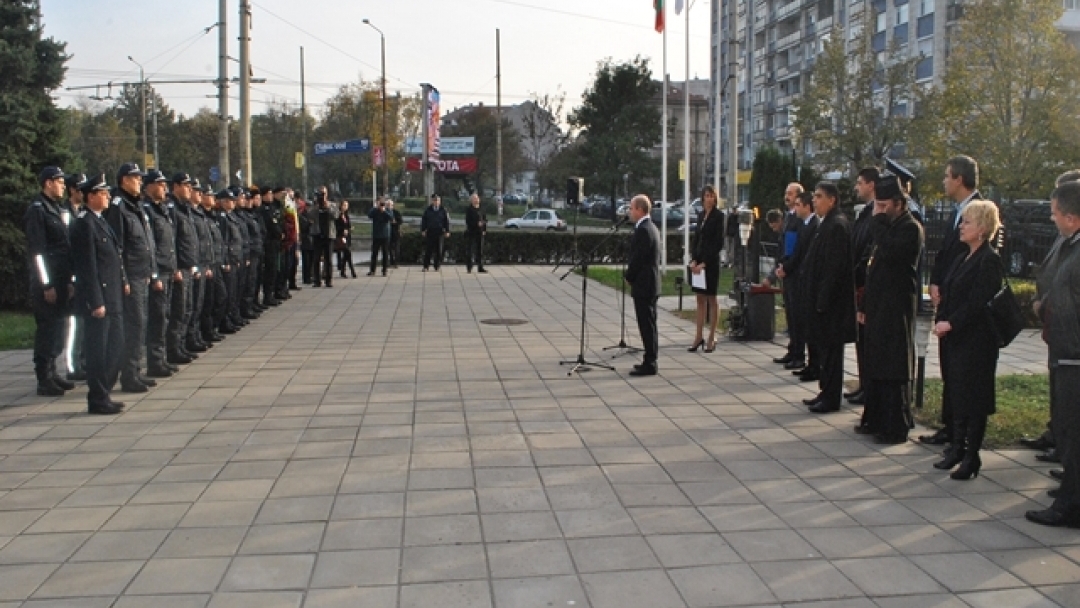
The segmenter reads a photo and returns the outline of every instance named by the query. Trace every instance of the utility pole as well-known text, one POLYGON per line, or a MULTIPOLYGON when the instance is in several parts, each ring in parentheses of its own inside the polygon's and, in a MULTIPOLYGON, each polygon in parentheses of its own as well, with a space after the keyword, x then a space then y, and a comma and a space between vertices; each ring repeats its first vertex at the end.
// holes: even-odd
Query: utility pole
POLYGON ((143 160, 142 164, 145 168, 147 158, 149 153, 148 148, 148 144, 146 122, 146 83, 143 66, 129 55, 127 59, 139 67, 140 79, 140 94, 141 100, 140 104, 141 112, 141 128, 142 142, 143 160))
MULTIPOLYGON (((384 194, 389 194, 389 155, 390 149, 388 135, 387 119, 386 68, 385 37, 381 29, 374 25, 369 19, 365 18, 362 22, 379 33, 380 37, 381 59, 381 90, 382 112, 381 121, 382 125, 381 134, 383 153, 384 194)), ((373 172, 378 169, 373 168, 373 172)))
POLYGON ((504 193, 503 168, 502 143, 501 92, 501 69, 500 30, 496 28, 496 86, 497 90, 496 115, 496 196, 501 199, 504 193))
POLYGON ((152 92, 151 99, 152 132, 153 148, 154 169, 160 169, 161 165, 158 148, 158 124, 156 102, 156 93, 152 92))
POLYGON ((240 181, 240 186, 249 186, 253 181, 253 177, 251 153, 251 125, 250 102, 251 69, 250 58, 250 21, 251 15, 250 0, 240 0, 239 16, 240 20, 240 54, 240 162, 242 174, 240 181))
POLYGON ((228 75, 227 0, 219 0, 219 68, 218 93, 219 108, 218 167, 219 171, 218 188, 228 187, 230 173, 229 148, 229 102, 228 98, 229 80, 228 75))
POLYGON ((307 158, 306 117, 306 98, 305 75, 304 47, 300 46, 300 72, 301 94, 301 124, 302 150, 301 155, 303 163, 302 166, 302 190, 304 199, 309 196, 308 169, 307 158))

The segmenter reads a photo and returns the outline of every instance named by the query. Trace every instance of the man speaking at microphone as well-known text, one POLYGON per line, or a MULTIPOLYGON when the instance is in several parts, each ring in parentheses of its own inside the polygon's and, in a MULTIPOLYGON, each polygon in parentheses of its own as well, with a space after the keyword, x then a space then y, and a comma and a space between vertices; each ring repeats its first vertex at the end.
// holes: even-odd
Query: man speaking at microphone
POLYGON ((631 285, 631 296, 633 300, 644 352, 642 364, 634 366, 630 376, 649 376, 657 374, 658 339, 657 316, 657 302, 661 286, 660 265, 660 240, 658 231, 650 220, 651 200, 645 195, 638 194, 631 201, 628 214, 635 227, 630 246, 628 265, 624 275, 625 280, 631 285))

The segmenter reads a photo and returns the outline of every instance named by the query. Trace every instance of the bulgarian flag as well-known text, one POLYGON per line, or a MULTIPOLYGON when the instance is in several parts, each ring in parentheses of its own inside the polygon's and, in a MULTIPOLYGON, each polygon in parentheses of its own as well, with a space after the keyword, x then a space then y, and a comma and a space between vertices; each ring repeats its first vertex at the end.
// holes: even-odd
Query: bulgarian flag
POLYGON ((665 26, 665 17, 664 0, 653 0, 654 7, 656 12, 655 19, 655 31, 658 33, 663 33, 665 26))

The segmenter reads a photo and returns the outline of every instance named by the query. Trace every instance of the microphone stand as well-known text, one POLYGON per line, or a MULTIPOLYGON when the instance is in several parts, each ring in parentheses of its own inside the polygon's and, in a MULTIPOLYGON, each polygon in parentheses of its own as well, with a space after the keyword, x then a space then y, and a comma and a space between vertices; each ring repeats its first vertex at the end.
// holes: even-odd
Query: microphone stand
POLYGON ((560 281, 564 280, 576 269, 580 267, 582 276, 581 299, 582 304, 581 317, 581 329, 579 337, 579 353, 575 359, 560 360, 560 365, 573 365, 566 375, 571 376, 575 373, 581 373, 595 367, 615 371, 613 366, 600 362, 589 361, 585 359, 585 338, 587 329, 586 318, 587 310, 588 260, 617 233, 618 224, 615 229, 607 236, 598 242, 594 248, 584 255, 560 277, 560 281))
MULTIPOLYGON (((620 285, 621 294, 620 305, 620 342, 616 345, 608 346, 601 349, 604 351, 616 349, 620 351, 613 354, 611 358, 614 359, 624 355, 640 353, 643 349, 629 345, 626 341, 626 317, 625 313, 626 309, 625 304, 627 291, 625 280, 620 285)), ((625 256, 620 268, 625 274, 626 261, 625 256)), ((617 232, 620 225, 616 225, 615 230, 617 232)))

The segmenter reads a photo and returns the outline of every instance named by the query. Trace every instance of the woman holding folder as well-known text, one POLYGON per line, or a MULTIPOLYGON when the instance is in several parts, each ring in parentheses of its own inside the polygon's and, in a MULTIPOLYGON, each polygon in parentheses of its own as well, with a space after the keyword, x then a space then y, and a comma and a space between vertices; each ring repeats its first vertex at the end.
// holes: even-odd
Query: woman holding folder
POLYGON ((710 185, 706 185, 701 192, 703 211, 698 217, 696 231, 691 251, 690 275, 690 283, 696 296, 697 304, 696 327, 694 343, 688 350, 694 352, 704 345, 704 351, 709 354, 715 350, 716 342, 716 332, 719 320, 717 291, 720 271, 720 253, 723 247, 724 233, 724 215, 718 209, 718 199, 715 189, 710 185), (704 339, 704 330, 707 323, 709 328, 708 343, 704 339), (704 278, 704 286, 701 285, 702 274, 704 278))

